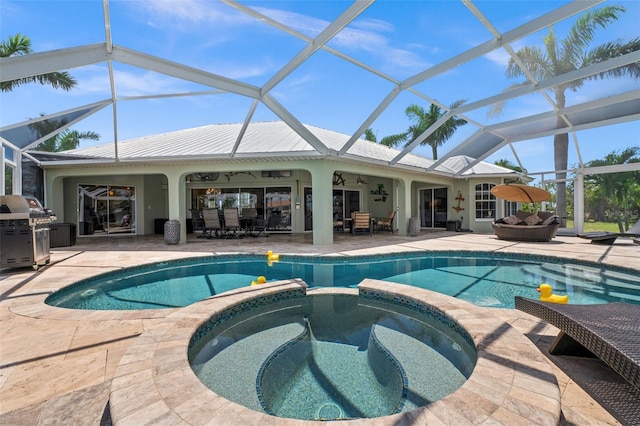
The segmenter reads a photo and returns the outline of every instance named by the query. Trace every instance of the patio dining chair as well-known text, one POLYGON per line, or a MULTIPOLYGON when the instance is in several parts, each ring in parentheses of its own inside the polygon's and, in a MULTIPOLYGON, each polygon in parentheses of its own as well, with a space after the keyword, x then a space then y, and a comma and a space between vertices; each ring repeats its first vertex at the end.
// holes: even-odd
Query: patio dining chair
POLYGON ((225 234, 231 237, 239 237, 242 228, 237 208, 223 208, 224 222, 224 230, 225 234))
POLYGON ((243 229, 245 233, 254 237, 258 237, 264 230, 265 228, 263 219, 258 217, 258 213, 256 208, 243 208, 241 215, 242 215, 241 222, 243 229))
POLYGON ((393 226, 393 221, 395 217, 397 211, 393 210, 388 213, 388 215, 386 218, 378 219, 375 220, 376 227, 378 231, 388 231, 392 233, 393 235, 394 231, 393 226))
POLYGON ((193 229, 195 231, 201 231, 201 235, 198 236, 198 238, 205 238, 206 236, 205 231, 204 233, 205 228, 204 221, 203 219, 201 210, 197 209, 189 209, 191 214, 192 219, 193 229))
POLYGON ((204 227, 202 235, 208 239, 212 238, 216 238, 220 236, 222 231, 222 228, 218 212, 218 209, 212 208, 207 209, 202 209, 202 216, 204 224, 204 227))
POLYGON ((353 213, 352 234, 363 233, 373 234, 373 224, 370 212, 364 212, 358 211, 353 213))

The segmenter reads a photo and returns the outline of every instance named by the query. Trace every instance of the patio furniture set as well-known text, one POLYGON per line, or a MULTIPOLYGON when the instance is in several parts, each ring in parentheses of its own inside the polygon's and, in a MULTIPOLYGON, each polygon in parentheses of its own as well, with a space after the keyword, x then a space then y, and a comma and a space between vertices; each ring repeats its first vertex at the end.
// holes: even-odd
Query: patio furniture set
POLYGON ((350 233, 354 235, 359 234, 366 234, 371 235, 377 231, 388 231, 394 234, 393 223, 396 214, 395 210, 389 212, 387 218, 373 218, 370 212, 358 211, 352 212, 351 217, 342 219, 334 220, 334 231, 343 231, 348 229, 350 233))
POLYGON ((221 210, 214 208, 208 208, 200 210, 191 209, 194 229, 203 231, 198 238, 240 238, 247 236, 257 237, 266 230, 264 220, 258 217, 257 209, 253 208, 243 208, 240 215, 237 208, 225 208, 221 210))

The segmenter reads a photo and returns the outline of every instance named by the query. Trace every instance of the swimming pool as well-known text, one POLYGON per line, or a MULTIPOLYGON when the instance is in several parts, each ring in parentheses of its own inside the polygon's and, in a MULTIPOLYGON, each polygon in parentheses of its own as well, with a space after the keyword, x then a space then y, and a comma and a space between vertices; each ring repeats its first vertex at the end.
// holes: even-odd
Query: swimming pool
POLYGON ((50 305, 75 309, 102 310, 125 310, 169 308, 186 306, 213 295, 249 285, 261 275, 269 281, 301 277, 310 287, 354 287, 365 278, 371 278, 406 284, 435 291, 465 300, 479 306, 513 308, 514 296, 537 297, 536 289, 542 282, 551 284, 555 293, 569 294, 569 303, 590 304, 623 301, 640 304, 640 278, 638 272, 633 270, 552 257, 478 252, 439 251, 370 256, 296 256, 282 255, 279 262, 267 262, 266 256, 252 255, 232 255, 201 257, 153 264, 119 270, 84 280, 53 293, 44 302, 50 305))
POLYGON ((471 337, 461 326, 436 308, 414 302, 401 304, 394 302, 401 296, 395 295, 384 301, 377 293, 364 291, 357 295, 337 294, 289 295, 264 304, 257 303, 235 306, 231 310, 218 313, 195 333, 190 343, 189 358, 193 370, 203 383, 217 394, 251 409, 279 417, 307 420, 329 420, 379 417, 412 410, 433 403, 456 391, 471 375, 477 359, 477 351, 471 337))

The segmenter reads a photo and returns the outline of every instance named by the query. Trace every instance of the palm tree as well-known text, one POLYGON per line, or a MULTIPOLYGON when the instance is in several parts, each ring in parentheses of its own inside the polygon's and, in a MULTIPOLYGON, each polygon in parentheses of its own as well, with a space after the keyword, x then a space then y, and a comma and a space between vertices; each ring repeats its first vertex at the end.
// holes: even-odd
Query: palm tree
MULTIPOLYGON (((538 81, 545 80, 635 51, 640 50, 640 37, 623 44, 619 41, 607 42, 588 50, 596 29, 605 29, 608 24, 618 19, 618 15, 627 11, 623 6, 613 5, 587 12, 578 18, 565 39, 557 40, 552 26, 544 39, 544 50, 537 46, 524 47, 515 53, 538 81)), ((561 171, 568 169, 568 132, 554 136, 554 147, 555 169, 562 172, 556 173, 557 185, 557 214, 562 217, 566 215, 566 173, 561 171)), ((565 108, 565 95, 567 88, 575 92, 583 86, 585 80, 601 79, 628 75, 635 78, 640 77, 640 62, 629 65, 559 85, 552 89, 558 109, 565 108)), ((506 72, 508 78, 525 77, 525 73, 512 58, 509 62, 506 72)), ((559 128, 567 126, 559 115, 556 121, 559 128)), ((502 105, 498 105, 494 110, 500 110, 502 105)), ((529 85, 528 80, 521 85, 529 85)))
MULTIPOLYGON (((80 132, 76 130, 67 129, 63 131, 39 144, 35 149, 36 151, 57 152, 69 150, 77 148, 82 140, 100 140, 100 135, 92 131, 88 131, 80 132)), ((53 132, 66 124, 66 119, 57 120, 49 119, 30 124, 29 127, 38 133, 41 137, 49 134, 53 132)))
POLYGON ((370 128, 369 128, 365 130, 364 136, 365 140, 373 142, 377 142, 377 137, 374 131, 370 128))
POLYGON ((524 170, 519 166, 511 162, 510 160, 506 159, 499 159, 494 162, 494 164, 499 166, 519 172, 526 172, 526 169, 524 170))
MULTIPOLYGON (((640 212, 640 172, 636 171, 589 175, 585 176, 585 191, 593 209, 602 214, 606 211, 616 220, 619 226, 620 232, 627 230, 632 222, 631 217, 634 212, 640 212)), ((604 158, 587 162, 585 166, 592 167, 627 164, 640 162, 640 146, 626 148, 620 152, 616 151, 607 154, 604 158)))
MULTIPOLYGON (((56 89, 60 88, 67 91, 76 86, 77 82, 68 72, 54 72, 3 82, 0 83, 0 91, 7 92, 11 91, 15 88, 24 84, 37 83, 44 85, 49 85, 56 89)), ((19 33, 5 41, 0 42, 0 57, 9 57, 28 54, 33 52, 31 48, 31 40, 26 36, 20 34, 19 33)))
MULTIPOLYGON (((395 146, 400 143, 406 141, 405 146, 411 143, 441 118, 445 115, 445 111, 435 104, 431 104, 428 110, 416 104, 411 104, 406 108, 405 113, 409 119, 414 122, 405 133, 385 137, 380 143, 389 146, 395 146)), ((455 116, 450 118, 421 143, 421 145, 429 145, 432 149, 433 159, 437 161, 437 148, 445 143, 455 132, 457 128, 467 123, 466 121, 455 116)), ((463 104, 466 100, 458 100, 450 105, 449 109, 454 109, 463 104)))

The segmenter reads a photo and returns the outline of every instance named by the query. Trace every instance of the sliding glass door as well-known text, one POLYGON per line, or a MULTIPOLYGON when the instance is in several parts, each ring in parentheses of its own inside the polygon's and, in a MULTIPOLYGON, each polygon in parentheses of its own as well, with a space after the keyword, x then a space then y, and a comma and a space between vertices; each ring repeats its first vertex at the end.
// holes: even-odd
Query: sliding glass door
POLYGON ((447 220, 447 188, 436 188, 434 189, 426 189, 420 191, 420 208, 421 226, 428 228, 445 228, 447 220))
POLYGON ((135 188, 130 186, 86 185, 78 185, 78 235, 93 235, 136 234, 135 188))

